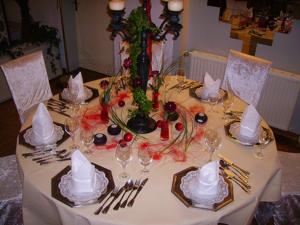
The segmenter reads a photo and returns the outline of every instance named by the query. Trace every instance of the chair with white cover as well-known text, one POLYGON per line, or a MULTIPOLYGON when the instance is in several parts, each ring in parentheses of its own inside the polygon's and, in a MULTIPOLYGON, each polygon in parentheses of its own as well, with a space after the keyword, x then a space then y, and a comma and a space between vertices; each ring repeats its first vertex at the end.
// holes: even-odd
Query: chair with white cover
POLYGON ((262 91, 271 65, 271 61, 266 60, 253 56, 248 55, 234 50, 230 50, 227 61, 227 64, 223 81, 222 87, 226 90, 230 89, 234 94, 246 102, 255 106, 258 104, 260 97, 262 91))
POLYGON ((38 51, 18 58, 1 65, 1 67, 6 78, 8 84, 16 106, 20 119, 21 123, 24 123, 27 117, 31 111, 37 104, 41 102, 49 99, 53 96, 50 88, 48 76, 43 56, 42 51, 38 51))
POLYGON ((11 156, 0 157, 0 185, 1 189, 0 194, 0 224, 4 225, 9 224, 19 225, 23 224, 22 219, 22 189, 21 180, 20 176, 18 172, 18 165, 16 159, 16 155, 9 155, 11 156))

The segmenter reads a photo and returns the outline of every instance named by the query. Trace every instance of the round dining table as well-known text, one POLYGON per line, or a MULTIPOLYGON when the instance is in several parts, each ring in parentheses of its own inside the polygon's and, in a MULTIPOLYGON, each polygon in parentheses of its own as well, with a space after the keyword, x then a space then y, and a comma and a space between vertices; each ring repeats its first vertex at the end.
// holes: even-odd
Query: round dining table
MULTIPOLYGON (((175 174, 192 166, 200 167, 208 162, 208 154, 201 139, 191 143, 186 153, 186 160, 178 162, 169 154, 165 154, 158 160, 153 160, 149 167, 150 172, 145 175, 141 173, 142 167, 138 160, 137 152, 140 139, 132 144, 132 159, 126 169, 132 180, 149 178, 132 207, 127 207, 116 210, 110 209, 107 214, 93 214, 100 205, 96 203, 79 207, 72 207, 57 199, 52 196, 52 178, 69 165, 70 161, 55 162, 44 165, 40 165, 29 158, 22 157, 24 153, 33 152, 29 148, 18 142, 16 152, 17 158, 23 179, 23 220, 25 225, 77 225, 197 225, 215 225, 219 223, 234 225, 251 224, 256 208, 260 201, 272 202, 279 200, 281 193, 281 170, 278 158, 275 139, 263 148, 264 154, 263 159, 258 159, 253 156, 253 146, 246 146, 236 142, 227 136, 224 129, 223 109, 221 104, 213 105, 213 111, 209 109, 210 105, 190 96, 189 89, 169 88, 175 85, 177 81, 174 76, 168 76, 163 90, 169 90, 165 94, 161 93, 159 97, 175 102, 189 110, 204 108, 209 120, 201 129, 210 128, 217 131, 222 139, 221 145, 213 156, 213 160, 218 159, 217 152, 222 154, 244 169, 250 172, 249 184, 252 188, 250 194, 246 192, 233 182, 233 201, 225 206, 217 210, 204 209, 186 206, 171 190, 175 174)), ((122 185, 125 181, 119 180, 118 175, 122 172, 122 168, 115 158, 115 149, 100 149, 90 146, 94 154, 85 154, 88 160, 111 171, 115 185, 122 185)), ((49 110, 54 122, 63 124, 67 116, 49 110)), ((232 110, 244 110, 247 104, 235 97, 232 110)), ((144 136, 146 140, 159 141, 160 129, 156 129, 155 131, 144 136)), ((99 79, 85 84, 85 86, 99 90, 100 96, 103 90, 99 86, 99 79)), ((125 105, 122 109, 116 105, 117 110, 127 111, 127 107, 132 107, 132 99, 130 94, 128 98, 124 98, 125 105)), ((87 109, 97 108, 99 102, 99 97, 82 106, 87 109)), ((58 145, 58 149, 67 149, 71 144, 71 138, 58 145)), ((31 126, 32 116, 22 126, 21 131, 31 126)), ((98 131, 107 134, 106 126, 99 126, 98 131)), ((76 141, 81 147, 83 153, 85 148, 81 144, 77 133, 76 141)), ((174 136, 174 123, 171 123, 171 137, 174 136)), ((161 116, 156 111, 153 118, 161 116)), ((151 91, 148 92, 149 98, 151 97, 151 91)), ((269 126, 263 121, 264 126, 269 126)), ((58 99, 58 95, 53 97, 58 99)))

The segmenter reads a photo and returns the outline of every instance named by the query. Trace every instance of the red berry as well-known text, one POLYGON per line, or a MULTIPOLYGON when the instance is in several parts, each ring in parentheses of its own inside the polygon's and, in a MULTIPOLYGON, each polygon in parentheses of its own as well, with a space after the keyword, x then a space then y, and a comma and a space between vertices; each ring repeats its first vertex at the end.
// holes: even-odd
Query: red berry
POLYGON ((130 58, 126 58, 123 63, 123 67, 126 69, 129 69, 130 68, 132 64, 132 60, 130 58))
POLYGON ((156 123, 157 127, 160 128, 161 128, 162 122, 162 120, 158 120, 156 123))
POLYGON ((118 103, 119 107, 123 107, 125 104, 126 103, 122 100, 119 100, 118 103))
POLYGON ((181 122, 177 122, 175 126, 176 130, 179 131, 183 130, 183 128, 184 128, 182 123, 181 122))
POLYGON ((124 140, 127 142, 129 142, 133 139, 133 135, 130 133, 128 132, 124 134, 124 140))
POLYGON ((102 80, 100 83, 100 87, 103 89, 106 89, 109 84, 110 83, 106 80, 102 80))

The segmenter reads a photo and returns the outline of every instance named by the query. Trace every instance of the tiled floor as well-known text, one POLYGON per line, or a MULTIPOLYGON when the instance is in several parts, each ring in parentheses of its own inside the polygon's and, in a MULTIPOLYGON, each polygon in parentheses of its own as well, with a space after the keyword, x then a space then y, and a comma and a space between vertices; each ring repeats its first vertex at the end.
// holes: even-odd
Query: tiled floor
MULTIPOLYGON (((19 130, 21 126, 19 120, 18 114, 16 110, 15 106, 12 100, 8 101, 0 104, 0 156, 4 156, 15 153, 17 135, 19 130)), ((300 153, 300 146, 297 142, 297 135, 275 129, 273 129, 276 137, 277 145, 279 151, 285 151, 296 152, 300 153)), ((50 83, 53 94, 60 92, 66 84, 69 76, 61 76, 53 80, 50 83)), ((85 69, 81 69, 83 76, 84 82, 90 81, 104 77, 105 75, 93 72, 85 69)))

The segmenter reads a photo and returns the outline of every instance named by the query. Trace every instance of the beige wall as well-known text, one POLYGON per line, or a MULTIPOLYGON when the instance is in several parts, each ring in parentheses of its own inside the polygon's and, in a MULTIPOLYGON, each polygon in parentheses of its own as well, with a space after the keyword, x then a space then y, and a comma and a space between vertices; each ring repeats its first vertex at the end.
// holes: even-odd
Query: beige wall
POLYGON ((76 14, 76 19, 77 41, 79 61, 80 66, 94 71, 105 73, 111 73, 113 70, 113 41, 110 40, 110 33, 106 31, 110 21, 110 18, 107 12, 107 1, 101 0, 86 0, 80 1, 79 8, 76 14))

